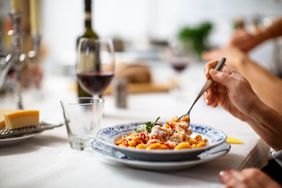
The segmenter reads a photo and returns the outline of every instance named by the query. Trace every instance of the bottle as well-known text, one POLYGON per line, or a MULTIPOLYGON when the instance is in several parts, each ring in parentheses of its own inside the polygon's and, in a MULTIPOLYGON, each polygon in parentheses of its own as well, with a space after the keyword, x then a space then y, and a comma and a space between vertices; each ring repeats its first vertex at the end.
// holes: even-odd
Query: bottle
MULTIPOLYGON (((99 37, 95 31, 93 30, 92 25, 92 17, 91 19, 92 13, 92 0, 84 0, 84 4, 85 6, 84 11, 85 15, 84 22, 84 28, 85 30, 83 34, 77 38, 76 43, 76 49, 77 49, 79 42, 79 41, 81 38, 85 38, 98 39, 99 37)), ((82 88, 79 84, 78 79, 77 81, 77 93, 78 97, 91 97, 93 96, 89 94, 85 91, 82 88)))

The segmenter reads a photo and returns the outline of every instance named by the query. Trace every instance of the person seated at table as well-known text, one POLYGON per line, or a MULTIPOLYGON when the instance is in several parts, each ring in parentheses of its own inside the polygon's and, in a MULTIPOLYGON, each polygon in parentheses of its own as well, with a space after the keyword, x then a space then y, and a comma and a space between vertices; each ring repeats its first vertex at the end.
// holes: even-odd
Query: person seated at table
POLYGON ((260 44, 269 39, 278 37, 282 35, 282 17, 273 22, 270 26, 254 34, 250 33, 243 28, 237 29, 234 34, 231 38, 229 42, 228 46, 223 48, 214 50, 203 54, 203 58, 206 60, 217 59, 223 56, 229 60, 228 63, 232 66, 250 82, 252 87, 260 98, 268 105, 274 109, 282 115, 282 100, 280 100, 280 96, 275 93, 282 93, 282 89, 281 84, 282 80, 275 76, 251 59, 245 52, 248 52, 253 49, 260 44))
MULTIPOLYGON (((221 106, 232 115, 249 124, 254 131, 267 143, 274 149, 272 155, 282 168, 282 115, 264 103, 256 94, 253 90, 249 82, 239 73, 233 68, 229 66, 225 66, 221 72, 214 70, 214 68, 218 61, 210 61, 206 66, 205 73, 207 78, 211 78, 214 82, 212 86, 205 92, 205 99, 207 104, 213 107, 221 106)), ((240 171, 232 169, 220 172, 220 180, 228 187, 253 187, 257 188, 262 187, 271 187, 276 188, 281 187, 277 182, 258 169, 251 168, 240 171)), ((276 95, 280 95, 278 92, 276 95)))
POLYGON ((218 59, 223 56, 228 59, 227 64, 233 67, 249 81, 252 87, 261 100, 268 105, 281 114, 282 114, 282 100, 280 100, 280 95, 277 93, 282 93, 282 80, 274 75, 251 59, 248 55, 241 51, 237 48, 233 47, 229 47, 221 49, 210 52, 208 52, 203 56, 207 60, 214 59, 218 59))

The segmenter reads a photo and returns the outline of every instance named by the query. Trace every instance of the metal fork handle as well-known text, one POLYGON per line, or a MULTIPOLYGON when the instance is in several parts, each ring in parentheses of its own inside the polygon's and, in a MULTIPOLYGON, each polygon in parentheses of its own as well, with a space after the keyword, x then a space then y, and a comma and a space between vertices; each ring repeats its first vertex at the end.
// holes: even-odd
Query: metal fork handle
MULTIPOLYGON (((199 93, 191 106, 186 114, 189 115, 190 115, 190 112, 195 104, 198 100, 208 88, 212 85, 213 81, 210 79, 208 79, 205 83, 203 87, 201 89, 199 93)), ((225 57, 222 57, 217 65, 216 64, 215 70, 220 71, 223 67, 224 63, 225 65, 226 59, 225 57)))

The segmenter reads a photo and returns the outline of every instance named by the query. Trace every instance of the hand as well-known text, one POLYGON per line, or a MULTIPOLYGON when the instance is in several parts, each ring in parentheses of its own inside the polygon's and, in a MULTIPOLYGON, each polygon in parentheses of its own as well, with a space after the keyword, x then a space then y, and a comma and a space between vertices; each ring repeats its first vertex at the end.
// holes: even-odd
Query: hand
POLYGON ((225 48, 217 49, 209 52, 205 52, 203 55, 203 59, 207 61, 214 59, 220 59, 220 57, 226 57, 227 59, 227 64, 231 66, 236 68, 242 64, 245 63, 249 62, 249 58, 248 57, 245 53, 241 51, 237 48, 231 47, 227 47, 225 48))
POLYGON ((208 105, 215 107, 220 105, 226 110, 234 116, 244 121, 250 122, 253 120, 249 116, 249 114, 252 109, 254 104, 260 100, 258 98, 252 89, 248 81, 232 68, 227 66, 224 66, 221 72, 217 71, 213 69, 219 61, 210 61, 205 68, 205 73, 207 78, 211 78, 214 82, 210 88, 205 92, 205 99, 208 105))
POLYGON ((205 92, 205 97, 207 104, 213 107, 220 105, 226 110, 234 116, 248 123, 257 134, 267 143, 276 150, 281 150, 282 136, 282 127, 280 126, 282 123, 282 118, 281 114, 271 108, 262 102, 252 89, 248 81, 240 75, 240 74, 230 67, 224 66, 221 72, 216 71, 213 69, 218 62, 219 61, 210 61, 206 66, 206 77, 211 78, 214 82, 210 88, 205 92))
POLYGON ((257 34, 255 35, 250 33, 243 29, 237 29, 231 38, 228 45, 236 47, 245 52, 248 52, 264 41, 264 38, 262 34, 257 34))
POLYGON ((231 188, 281 188, 281 186, 276 182, 268 176, 261 171, 257 169, 253 168, 248 168, 250 169, 245 169, 241 171, 233 170, 221 171, 219 175, 221 182, 225 184, 226 187, 231 188))

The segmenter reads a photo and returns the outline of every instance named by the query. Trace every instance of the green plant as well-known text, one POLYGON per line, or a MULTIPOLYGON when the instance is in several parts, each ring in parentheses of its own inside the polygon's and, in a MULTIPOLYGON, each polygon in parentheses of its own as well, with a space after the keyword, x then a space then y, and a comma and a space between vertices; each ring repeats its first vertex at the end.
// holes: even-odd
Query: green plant
POLYGON ((180 40, 184 45, 184 46, 190 43, 191 47, 192 45, 192 49, 197 55, 201 56, 202 52, 208 49, 208 44, 207 40, 210 33, 212 31, 213 25, 211 22, 205 22, 196 26, 186 26, 180 29, 177 36, 178 40, 180 40))

